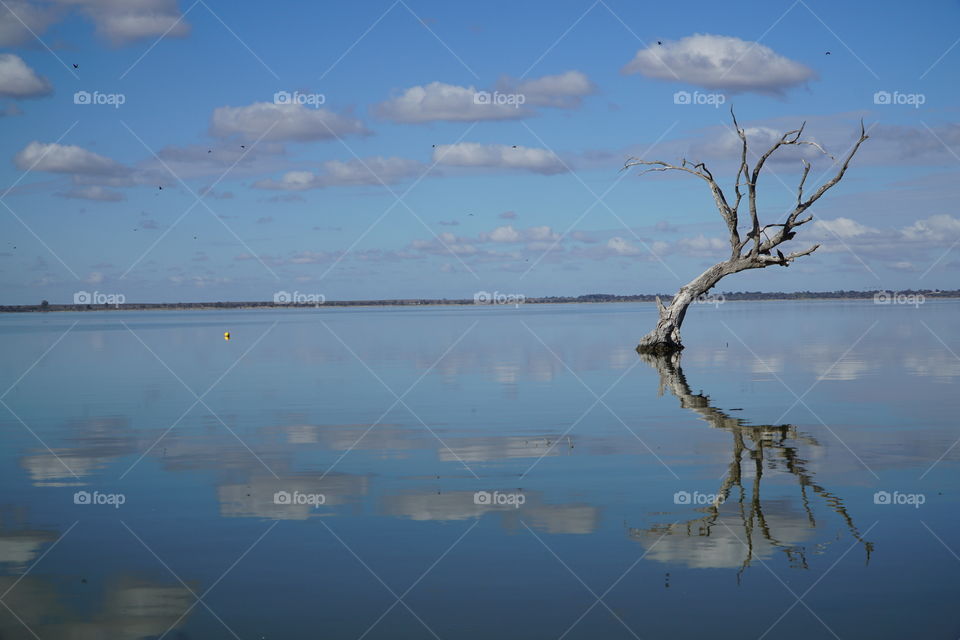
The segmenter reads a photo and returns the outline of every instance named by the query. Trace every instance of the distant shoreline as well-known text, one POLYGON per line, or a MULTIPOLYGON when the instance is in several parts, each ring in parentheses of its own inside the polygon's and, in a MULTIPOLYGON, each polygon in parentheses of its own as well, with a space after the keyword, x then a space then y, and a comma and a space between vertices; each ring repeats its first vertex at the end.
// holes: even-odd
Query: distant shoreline
MULTIPOLYGON (((506 301, 478 302, 473 299, 411 299, 347 300, 299 303, 262 301, 228 302, 127 303, 117 304, 64 304, 0 305, 0 313, 61 312, 178 310, 285 309, 302 309, 332 307, 400 307, 423 306, 511 306, 518 303, 518 297, 512 294, 504 297, 506 301)), ((878 304, 899 302, 896 296, 913 297, 907 304, 912 304, 920 297, 924 299, 960 299, 960 290, 945 291, 937 290, 910 290, 896 291, 872 290, 865 291, 807 292, 788 293, 782 292, 721 292, 707 294, 703 304, 716 304, 739 301, 854 300, 879 299, 878 304)), ((573 304, 606 303, 653 303, 658 296, 654 293, 628 296, 608 294, 591 294, 575 297, 519 297, 519 304, 573 304)), ((666 302, 672 296, 660 294, 660 298, 666 302)))

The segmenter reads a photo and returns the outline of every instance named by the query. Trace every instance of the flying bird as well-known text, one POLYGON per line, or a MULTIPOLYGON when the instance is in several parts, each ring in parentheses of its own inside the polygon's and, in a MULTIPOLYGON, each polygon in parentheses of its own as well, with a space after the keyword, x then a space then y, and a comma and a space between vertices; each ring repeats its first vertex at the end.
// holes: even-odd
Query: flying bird
POLYGON ((161 190, 163 189, 162 185, 157 187, 159 188, 157 189, 161 190))
POLYGON ((513 145, 512 147, 513 149, 517 149, 518 148, 517 145, 513 145))
POLYGON ((72 65, 74 69, 78 69, 79 67, 79 65, 75 63, 72 65))
POLYGON ((778 248, 777 253, 779 259, 782 264, 786 264, 786 260, 785 257, 779 249, 778 248))
POLYGON ((241 145, 241 148, 244 149, 246 148, 245 145, 241 145))
POLYGON ((829 51, 825 52, 825 55, 831 55, 831 53, 832 52, 829 51))
POLYGON ((657 44, 662 46, 662 41, 659 41, 658 39, 657 44))

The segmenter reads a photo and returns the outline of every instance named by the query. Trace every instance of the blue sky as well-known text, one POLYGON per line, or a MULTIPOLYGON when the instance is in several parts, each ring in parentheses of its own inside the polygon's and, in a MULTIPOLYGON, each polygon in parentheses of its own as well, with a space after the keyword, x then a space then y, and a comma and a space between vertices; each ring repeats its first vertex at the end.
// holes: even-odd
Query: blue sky
MULTIPOLYGON (((955 288, 960 259, 958 91, 960 4, 873 3, 869 11, 828 2, 713 3, 537 2, 444 3, 415 0, 335 4, 153 0, 4 0, 0 7, 0 303, 72 302, 75 291, 120 293, 129 301, 269 300, 279 290, 337 299, 470 297, 480 290, 540 295, 671 292, 728 254, 723 226, 706 185, 691 175, 620 173, 625 158, 705 161, 723 187, 731 192, 738 150, 728 111, 733 105, 757 155, 782 133, 807 121, 805 136, 842 158, 864 121, 870 135, 843 182, 813 206, 815 221, 799 230, 795 250, 819 241, 821 249, 789 266, 738 274, 720 283, 720 290, 791 290, 955 288), (498 104, 476 103, 483 90, 498 104)), ((790 148, 769 164, 759 184, 761 221, 777 222, 794 200, 802 156, 790 148)), ((812 182, 822 182, 836 170, 830 159, 808 147, 812 182)))

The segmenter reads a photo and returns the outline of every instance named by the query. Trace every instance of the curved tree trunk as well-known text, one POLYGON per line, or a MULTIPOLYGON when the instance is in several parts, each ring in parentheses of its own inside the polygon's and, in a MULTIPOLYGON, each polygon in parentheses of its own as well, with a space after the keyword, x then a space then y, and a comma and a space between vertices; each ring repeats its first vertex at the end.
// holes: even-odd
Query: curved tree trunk
POLYGON ((750 260, 733 260, 716 264, 679 290, 667 308, 657 296, 656 301, 659 317, 656 327, 643 337, 636 348, 638 352, 659 355, 665 355, 679 351, 683 348, 680 337, 680 329, 689 306, 715 286, 720 279, 726 276, 752 267, 750 260))
POLYGON ((657 326, 640 340, 637 352, 659 355, 675 353, 682 349, 680 329, 689 305, 705 294, 723 277, 746 269, 763 268, 774 265, 788 266, 796 259, 813 253, 820 245, 816 244, 804 250, 784 254, 776 247, 795 238, 797 229, 813 219, 812 215, 801 216, 825 193, 842 179, 852 159, 868 136, 862 122, 860 135, 833 177, 818 187, 813 194, 805 197, 804 187, 811 168, 811 164, 804 159, 795 205, 782 222, 761 225, 758 214, 757 183, 766 161, 782 146, 809 145, 826 154, 825 150, 815 141, 802 139, 804 126, 786 133, 761 156, 751 170, 748 161, 748 143, 745 129, 741 128, 731 110, 734 125, 741 142, 740 162, 734 186, 735 198, 731 204, 704 162, 693 163, 683 159, 679 165, 633 158, 627 160, 623 169, 635 166, 648 166, 645 172, 679 171, 689 173, 705 181, 710 189, 717 208, 727 227, 731 252, 728 260, 718 263, 679 290, 667 308, 656 299, 659 316, 657 326), (749 199, 750 228, 745 237, 741 237, 739 227, 739 206, 744 195, 749 199), (742 185, 748 189, 745 195, 741 190, 742 185))

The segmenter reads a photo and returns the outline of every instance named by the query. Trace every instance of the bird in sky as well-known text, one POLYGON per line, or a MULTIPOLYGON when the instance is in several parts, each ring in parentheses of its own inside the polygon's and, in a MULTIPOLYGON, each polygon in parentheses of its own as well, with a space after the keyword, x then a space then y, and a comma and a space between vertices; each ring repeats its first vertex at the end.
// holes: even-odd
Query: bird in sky
POLYGON ((662 41, 659 41, 658 39, 657 44, 662 46, 662 41))
POLYGON ((832 52, 829 51, 825 52, 825 55, 831 55, 831 53, 832 52))
POLYGON ((74 69, 78 69, 79 67, 79 65, 75 63, 72 64, 74 65, 72 65, 74 69))

